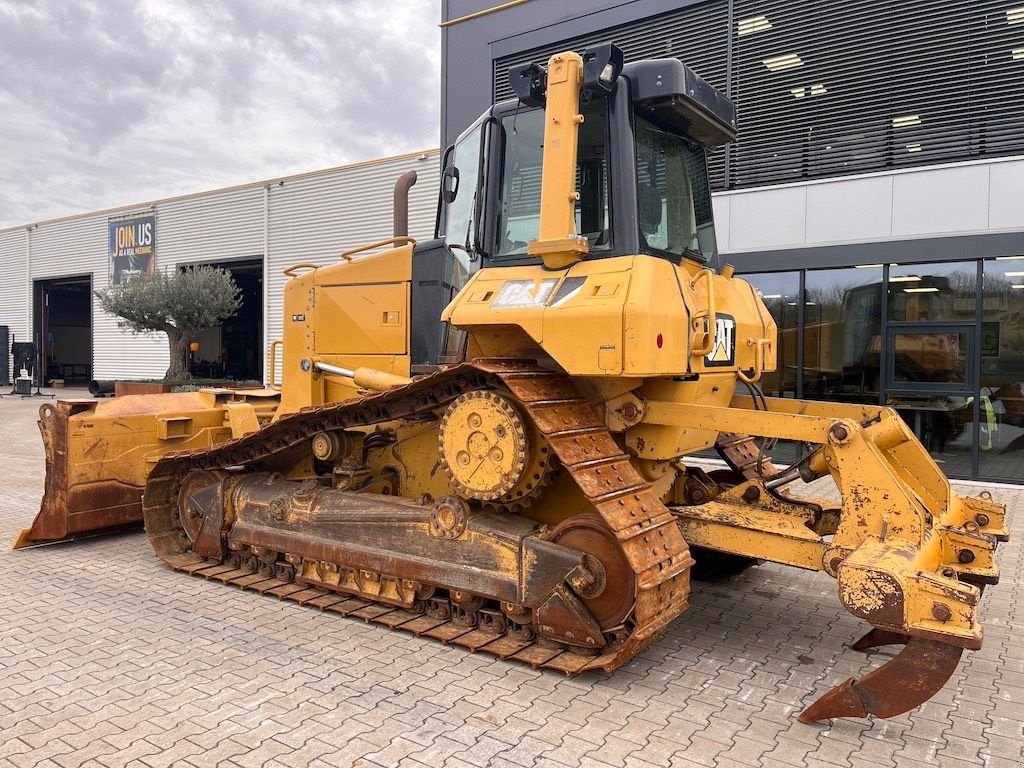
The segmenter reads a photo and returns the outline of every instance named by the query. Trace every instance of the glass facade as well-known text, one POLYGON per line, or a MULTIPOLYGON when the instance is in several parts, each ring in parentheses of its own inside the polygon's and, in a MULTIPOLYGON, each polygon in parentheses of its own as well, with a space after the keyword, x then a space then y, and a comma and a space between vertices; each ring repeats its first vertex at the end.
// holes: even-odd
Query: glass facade
POLYGON ((1024 481, 1024 256, 1018 258, 986 260, 983 264, 983 285, 978 345, 980 366, 979 377, 978 416, 980 476, 1024 481))
MULTIPOLYGON (((744 274, 759 292, 779 325, 779 371, 764 379, 763 390, 770 396, 885 404, 897 410, 949 477, 1024 481, 1024 258, 1020 257, 939 263, 866 265, 862 267, 744 274)), ((797 448, 786 446, 774 454, 783 461, 797 448)))

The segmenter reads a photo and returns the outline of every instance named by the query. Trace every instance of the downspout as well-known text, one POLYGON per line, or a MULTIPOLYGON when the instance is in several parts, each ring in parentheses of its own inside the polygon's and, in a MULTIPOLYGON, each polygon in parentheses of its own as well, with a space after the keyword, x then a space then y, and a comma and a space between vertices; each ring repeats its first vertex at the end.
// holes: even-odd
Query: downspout
POLYGON ((270 185, 265 184, 264 188, 263 211, 262 295, 262 347, 264 355, 263 385, 267 386, 268 381, 272 381, 273 371, 268 371, 269 363, 269 344, 268 340, 269 312, 269 221, 270 185))

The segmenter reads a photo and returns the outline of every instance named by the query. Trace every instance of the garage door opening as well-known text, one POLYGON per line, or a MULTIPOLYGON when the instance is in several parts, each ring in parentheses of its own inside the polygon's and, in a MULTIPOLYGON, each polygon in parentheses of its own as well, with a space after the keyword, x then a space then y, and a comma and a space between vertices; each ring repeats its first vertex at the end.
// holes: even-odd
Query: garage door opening
POLYGON ((66 385, 86 385, 92 377, 92 289, 91 276, 86 275, 39 281, 34 282, 34 341, 38 344, 42 375, 40 383, 45 386, 59 381, 66 385))
POLYGON ((241 305, 238 311, 219 326, 200 332, 193 340, 194 351, 190 355, 190 371, 194 378, 262 381, 263 369, 263 271, 262 260, 254 260, 205 263, 204 266, 222 268, 228 271, 241 292, 241 305))

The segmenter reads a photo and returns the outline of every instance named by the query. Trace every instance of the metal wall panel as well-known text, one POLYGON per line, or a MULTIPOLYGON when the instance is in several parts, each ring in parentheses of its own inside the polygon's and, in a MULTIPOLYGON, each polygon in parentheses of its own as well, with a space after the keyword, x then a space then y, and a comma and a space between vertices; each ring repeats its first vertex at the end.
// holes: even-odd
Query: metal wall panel
POLYGON ((19 342, 28 340, 30 310, 28 306, 29 291, 25 260, 26 252, 26 231, 22 228, 0 232, 0 307, 0 325, 6 325, 19 342))
MULTIPOLYGON (((1024 160, 1006 162, 991 166, 989 191, 990 201, 990 210, 989 227, 995 230, 1018 229, 1024 228, 1024 160)), ((1022 39, 1024 39, 1024 30, 1022 30, 1022 39)))
POLYGON ((892 236, 909 237, 948 232, 983 231, 988 227, 989 199, 989 167, 985 165, 970 165, 959 167, 923 170, 893 175, 893 197, 892 236))
POLYGON ((263 250, 264 188, 257 186, 158 204, 157 209, 157 259, 159 268, 195 263, 261 257, 263 250))
POLYGON ((433 236, 439 181, 439 155, 436 150, 417 156, 394 158, 339 170, 335 173, 302 177, 271 186, 269 202, 270 256, 268 266, 268 306, 265 313, 269 341, 280 338, 282 331, 282 298, 285 281, 284 268, 299 262, 326 264, 336 262, 343 250, 389 238, 392 234, 393 187, 398 177, 410 170, 417 171, 418 179, 410 191, 409 231, 412 238, 425 239, 433 236))
POLYGON ((940 235, 992 235, 1019 230, 1024 223, 1020 201, 1024 195, 1024 161, 999 159, 902 170, 866 175, 719 193, 714 200, 718 226, 726 232, 719 240, 723 253, 771 251, 779 249, 922 239, 940 235))

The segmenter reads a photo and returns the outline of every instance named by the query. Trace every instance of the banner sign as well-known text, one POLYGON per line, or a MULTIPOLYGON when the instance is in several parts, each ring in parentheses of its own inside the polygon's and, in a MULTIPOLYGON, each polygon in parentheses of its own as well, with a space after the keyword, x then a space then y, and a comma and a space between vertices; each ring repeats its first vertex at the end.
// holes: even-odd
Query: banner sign
POLYGON ((143 274, 153 274, 155 270, 155 215, 150 214, 141 216, 137 215, 108 220, 108 252, 110 256, 110 285, 118 285, 143 274))

